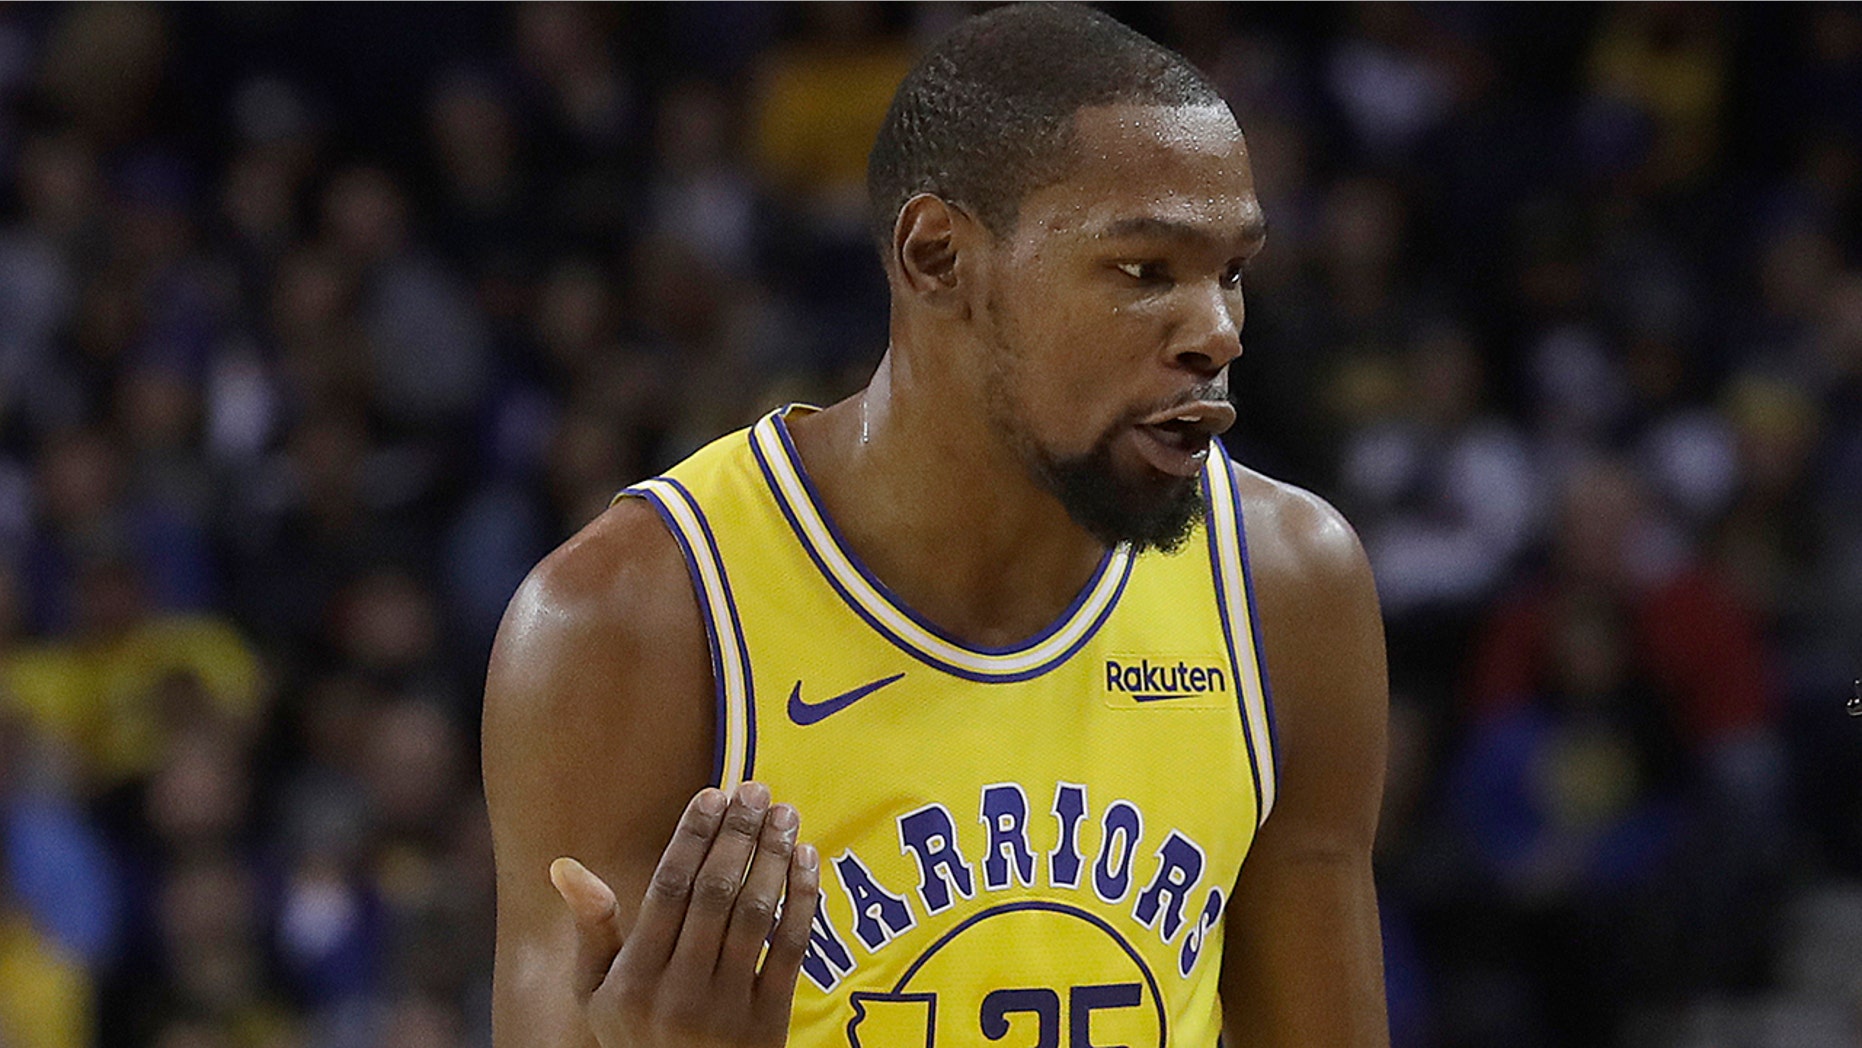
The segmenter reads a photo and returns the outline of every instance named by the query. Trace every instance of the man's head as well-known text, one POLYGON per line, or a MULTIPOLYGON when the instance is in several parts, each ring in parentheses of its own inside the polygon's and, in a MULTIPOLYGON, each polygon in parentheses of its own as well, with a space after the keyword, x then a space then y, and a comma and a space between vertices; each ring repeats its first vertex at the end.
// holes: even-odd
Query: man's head
POLYGON ((1175 107, 1225 105, 1216 87, 1182 57, 1090 7, 1056 3, 1028 3, 999 8, 961 23, 917 63, 897 90, 869 157, 868 182, 872 231, 884 254, 889 251, 899 210, 912 196, 927 192, 967 208, 994 233, 1002 236, 1014 227, 1019 202, 1029 191, 1061 179, 1075 160, 1074 116, 1083 108, 1121 104, 1175 107))
POLYGON ((948 382, 973 398, 999 440, 1080 525, 1105 541, 1171 547, 1184 537, 1201 508, 1196 472, 1211 437, 1234 418, 1226 399, 1226 366, 1240 351, 1242 265, 1260 248, 1264 229, 1239 128, 1214 87, 1184 59, 1087 7, 1039 4, 1001 8, 962 24, 926 56, 899 87, 868 167, 874 226, 893 282, 896 316, 932 318, 937 341, 968 346, 940 356, 939 365, 967 373, 948 382))

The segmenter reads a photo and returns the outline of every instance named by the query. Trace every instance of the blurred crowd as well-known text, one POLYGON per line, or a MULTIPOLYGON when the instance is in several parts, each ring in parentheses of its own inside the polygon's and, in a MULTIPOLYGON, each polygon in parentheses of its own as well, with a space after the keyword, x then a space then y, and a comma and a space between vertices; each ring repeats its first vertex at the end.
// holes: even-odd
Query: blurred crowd
MULTIPOLYGON (((892 90, 921 46, 970 9, 964 5, 0 5, 0 1047, 455 1048, 487 1045, 493 896, 474 740, 483 666, 503 604, 530 566, 631 483, 778 403, 831 400, 859 386, 885 344, 886 290, 862 230, 864 156, 892 90)), ((1355 522, 1371 556, 1388 620, 1393 687, 1392 759, 1380 862, 1393 1028, 1398 1046, 1848 1046, 1862 1041, 1862 725, 1842 715, 1862 651, 1862 16, 1856 6, 1157 5, 1111 9, 1194 60, 1224 89, 1247 132, 1272 238, 1249 278, 1248 354, 1234 367, 1238 458, 1327 494, 1355 522)))

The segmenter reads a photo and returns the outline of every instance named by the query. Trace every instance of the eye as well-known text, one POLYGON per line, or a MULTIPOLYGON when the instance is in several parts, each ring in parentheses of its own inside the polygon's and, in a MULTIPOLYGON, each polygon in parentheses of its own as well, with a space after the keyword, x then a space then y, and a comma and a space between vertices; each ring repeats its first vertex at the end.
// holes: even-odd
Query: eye
POLYGON ((1151 283, 1169 279, 1164 266, 1157 262, 1146 261, 1144 262, 1122 262, 1115 264, 1118 270, 1135 280, 1145 283, 1151 283))

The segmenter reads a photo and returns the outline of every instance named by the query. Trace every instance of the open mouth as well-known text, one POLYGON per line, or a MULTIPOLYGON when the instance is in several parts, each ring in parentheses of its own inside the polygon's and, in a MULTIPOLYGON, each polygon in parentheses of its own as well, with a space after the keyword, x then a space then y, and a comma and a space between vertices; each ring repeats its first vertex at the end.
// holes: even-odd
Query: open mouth
POLYGON ((1224 401, 1199 401, 1177 407, 1141 422, 1136 428, 1140 436, 1140 450, 1151 465, 1163 472, 1190 477, 1200 470, 1209 453, 1211 438, 1228 429, 1235 420, 1235 409, 1224 401))
POLYGON ((1190 450, 1207 445, 1211 432, 1201 419, 1192 417, 1169 420, 1159 423, 1149 423, 1145 426, 1155 438, 1174 447, 1190 450))

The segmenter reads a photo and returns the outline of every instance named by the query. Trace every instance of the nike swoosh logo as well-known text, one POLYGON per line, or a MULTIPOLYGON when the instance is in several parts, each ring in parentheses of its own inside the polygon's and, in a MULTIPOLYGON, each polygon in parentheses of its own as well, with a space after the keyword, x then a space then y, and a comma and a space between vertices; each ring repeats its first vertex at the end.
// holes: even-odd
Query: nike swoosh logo
POLYGON ((792 721, 799 726, 812 725, 834 714, 867 696, 902 679, 906 674, 899 673, 869 683, 817 703, 806 703, 801 697, 802 682, 798 680, 789 697, 787 710, 792 721))

